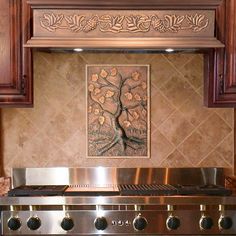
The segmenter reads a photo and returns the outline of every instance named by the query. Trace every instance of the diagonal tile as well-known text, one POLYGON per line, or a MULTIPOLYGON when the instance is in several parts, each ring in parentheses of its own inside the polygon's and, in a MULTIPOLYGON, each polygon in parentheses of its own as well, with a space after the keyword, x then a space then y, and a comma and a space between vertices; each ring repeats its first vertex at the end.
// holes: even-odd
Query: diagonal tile
POLYGON ((152 161, 156 166, 160 166, 163 160, 174 150, 174 146, 157 130, 151 136, 152 143, 151 144, 151 155, 152 161))
POLYGON ((177 72, 174 68, 162 54, 157 54, 153 59, 151 62, 151 84, 157 88, 159 88, 168 81, 173 74, 177 74, 177 72))
POLYGON ((16 158, 22 162, 24 167, 24 165, 28 166, 29 165, 32 167, 39 167, 46 166, 46 162, 47 163, 49 158, 52 153, 54 153, 58 151, 58 146, 54 145, 51 140, 47 138, 44 134, 40 133, 27 142, 26 144, 18 154, 16 158))
POLYGON ((42 91, 41 91, 36 88, 34 90, 34 107, 29 109, 30 108, 20 108, 16 110, 20 113, 34 124, 35 126, 40 128, 41 129, 44 127, 55 114, 56 113, 56 109, 54 107, 42 93, 42 91))
POLYGON ((195 126, 197 126, 211 114, 212 114, 213 110, 210 109, 203 106, 203 100, 201 96, 196 93, 195 92, 192 96, 187 99, 186 103, 185 103, 181 106, 179 110, 181 111, 184 116, 189 122, 195 126))
POLYGON ((193 165, 177 150, 176 150, 173 152, 168 156, 167 157, 161 164, 162 167, 172 168, 179 167, 177 168, 184 167, 190 167, 193 165))
POLYGON ((215 151, 212 152, 197 165, 200 167, 230 167, 228 163, 225 162, 225 161, 219 153, 215 151))
POLYGON ((165 121, 170 114, 174 112, 175 109, 173 107, 168 101, 168 100, 163 97, 158 91, 152 98, 151 103, 151 119, 154 124, 158 127, 161 123, 165 121))
POLYGON ((232 129, 234 125, 234 109, 230 108, 221 108, 219 109, 215 109, 215 112, 229 125, 232 129))
POLYGON ((168 82, 163 85, 160 89, 170 102, 175 106, 179 108, 189 97, 193 95, 194 91, 189 84, 185 81, 178 75, 173 75, 168 82))
POLYGON ((60 113, 52 119, 50 121, 48 125, 46 126, 45 131, 46 135, 56 144, 60 146, 60 145, 64 145, 70 138, 70 137, 74 135, 80 126, 80 123, 78 119, 77 124, 77 126, 75 126, 75 123, 72 117, 68 116, 67 117, 64 113, 60 113))
POLYGON ((195 166, 212 150, 212 147, 206 139, 197 132, 195 132, 188 137, 178 148, 179 151, 185 156, 187 160, 195 166))
POLYGON ((14 156, 22 149, 23 149, 27 142, 32 138, 38 133, 38 130, 34 125, 15 109, 9 108, 11 109, 4 109, 4 112, 2 112, 2 140, 4 140, 3 148, 4 158, 6 160, 13 157, 14 156))
POLYGON ((78 130, 75 134, 68 139, 62 148, 62 149, 67 155, 68 156, 72 156, 70 157, 77 155, 75 156, 80 156, 84 158, 86 157, 87 153, 86 149, 87 145, 86 135, 85 130, 78 130))
POLYGON ((221 143, 216 147, 216 151, 229 163, 233 166, 233 162, 234 154, 233 149, 234 151, 234 138, 233 131, 229 136, 224 139, 222 143, 221 143))
POLYGON ((213 113, 204 123, 200 125, 198 129, 202 136, 204 136, 212 146, 214 146, 221 142, 232 130, 226 123, 223 119, 222 119, 215 113, 213 113))
POLYGON ((183 141, 185 137, 186 137, 192 132, 194 128, 184 117, 180 112, 176 111, 166 120, 158 128, 161 133, 170 141, 176 146, 181 142, 183 141))
POLYGON ((204 68, 203 61, 202 57, 196 55, 195 57, 181 68, 179 70, 183 75, 186 80, 196 89, 200 88, 203 84, 204 76, 204 68))
POLYGON ((195 57, 195 55, 193 54, 184 53, 180 52, 182 53, 174 53, 168 54, 164 54, 164 57, 169 61, 178 69, 182 67, 189 61, 195 57))

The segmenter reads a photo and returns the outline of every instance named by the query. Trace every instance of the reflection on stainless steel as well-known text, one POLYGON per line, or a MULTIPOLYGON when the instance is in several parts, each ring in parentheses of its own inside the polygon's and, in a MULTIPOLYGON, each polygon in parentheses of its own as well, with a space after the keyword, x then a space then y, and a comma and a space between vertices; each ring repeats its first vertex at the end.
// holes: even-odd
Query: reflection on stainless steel
POLYGON ((31 235, 35 234, 52 235, 62 235, 66 234, 73 235, 146 235, 236 235, 236 201, 235 196, 182 196, 178 195, 168 196, 139 196, 105 195, 102 190, 99 195, 89 196, 90 192, 106 186, 113 187, 119 184, 161 184, 204 185, 209 184, 224 185, 224 176, 227 170, 216 168, 167 169, 161 168, 122 168, 122 169, 98 167, 99 168, 59 168, 13 169, 13 186, 25 185, 75 185, 82 186, 85 191, 85 196, 39 196, 17 197, 0 197, 2 235, 31 235), (86 187, 94 187, 86 195, 86 187))
POLYGON ((92 185, 120 184, 150 184, 161 183, 168 184, 198 185, 213 184, 224 185, 224 173, 228 170, 221 168, 112 168, 98 167, 96 168, 24 168, 17 168, 13 169, 13 186, 16 187, 22 185, 57 185, 94 184, 92 185))

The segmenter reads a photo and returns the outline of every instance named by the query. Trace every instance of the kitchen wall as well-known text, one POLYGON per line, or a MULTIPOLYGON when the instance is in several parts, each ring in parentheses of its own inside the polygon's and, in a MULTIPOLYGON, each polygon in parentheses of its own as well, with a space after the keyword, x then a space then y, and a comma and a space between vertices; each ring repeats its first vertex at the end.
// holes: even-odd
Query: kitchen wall
POLYGON ((90 53, 84 54, 34 52, 34 81, 35 103, 34 108, 20 109, 2 109, 1 129, 2 133, 1 156, 3 157, 5 173, 9 175, 11 167, 85 166, 108 166, 131 167, 145 167, 154 166, 161 167, 189 167, 196 166, 207 167, 212 166, 233 167, 233 109, 212 109, 203 107, 203 59, 201 55, 193 54, 114 54, 90 53), (86 127, 85 104, 86 100, 85 93, 85 64, 102 64, 133 64, 138 63, 151 65, 151 159, 111 159, 86 159, 86 127))

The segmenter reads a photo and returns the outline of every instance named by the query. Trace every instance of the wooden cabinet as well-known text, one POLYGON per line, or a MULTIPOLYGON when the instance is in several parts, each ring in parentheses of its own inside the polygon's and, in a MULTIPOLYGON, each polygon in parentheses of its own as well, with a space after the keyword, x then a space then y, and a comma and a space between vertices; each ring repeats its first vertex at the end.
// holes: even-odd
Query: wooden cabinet
POLYGON ((0 0, 0 68, 0 107, 9 106, 32 106, 32 80, 31 57, 31 50, 23 47, 23 42, 28 32, 26 25, 22 26, 22 5, 20 0, 0 0))
MULTIPOLYGON (((149 1, 138 0, 134 1, 118 0, 109 1, 105 0, 100 1, 88 0, 26 0, 0 0, 1 7, 0 12, 0 107, 9 106, 31 106, 33 101, 31 47, 22 47, 33 35, 31 31, 33 26, 32 21, 32 8, 51 8, 64 9, 68 8, 87 9, 99 9, 103 10, 118 9, 138 10, 169 9, 212 9, 216 10, 216 37, 225 44, 225 48, 217 48, 209 50, 206 54, 205 67, 205 78, 204 101, 206 106, 213 107, 236 107, 236 0, 208 0, 204 1, 200 0, 147 0, 149 1), (109 3, 112 2, 112 7, 109 3)), ((45 41, 45 46, 50 41, 45 41)), ((32 46, 37 48, 37 45, 32 46)))
POLYGON ((206 58, 205 65, 206 66, 205 71, 205 104, 210 107, 236 107, 236 0, 224 0, 218 8, 216 12, 217 26, 216 33, 219 40, 225 44, 225 48, 212 50, 206 58))

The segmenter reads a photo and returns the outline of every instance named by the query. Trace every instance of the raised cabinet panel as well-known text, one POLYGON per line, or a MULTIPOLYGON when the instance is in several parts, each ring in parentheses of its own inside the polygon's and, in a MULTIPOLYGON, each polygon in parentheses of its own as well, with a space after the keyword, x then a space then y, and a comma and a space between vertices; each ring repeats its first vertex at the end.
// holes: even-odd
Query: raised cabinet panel
POLYGON ((31 61, 31 53, 29 49, 25 49, 22 47, 24 38, 27 33, 27 27, 22 25, 22 4, 20 0, 0 0, 0 68, 0 107, 9 106, 32 106, 32 84, 31 61), (23 35, 23 26, 25 32, 23 35))
POLYGON ((236 0, 225 0, 217 10, 216 15, 218 29, 216 30, 217 38, 226 45, 224 49, 216 49, 210 52, 210 54, 206 56, 205 71, 206 74, 205 79, 205 104, 210 107, 236 107, 236 0))

